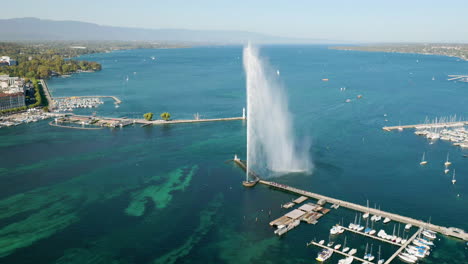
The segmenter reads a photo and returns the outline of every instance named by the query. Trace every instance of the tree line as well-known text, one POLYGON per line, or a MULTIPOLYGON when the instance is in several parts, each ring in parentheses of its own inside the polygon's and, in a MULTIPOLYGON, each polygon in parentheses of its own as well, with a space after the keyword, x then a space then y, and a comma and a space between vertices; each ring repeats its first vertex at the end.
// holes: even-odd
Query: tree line
POLYGON ((30 78, 48 78, 55 74, 69 74, 80 70, 85 71, 96 71, 101 70, 101 65, 96 62, 84 61, 66 58, 80 55, 89 52, 83 49, 77 49, 61 47, 52 47, 45 45, 30 45, 14 43, 0 43, 0 55, 4 56, 8 56, 12 59, 17 61, 19 65, 5 66, 0 67, 0 74, 5 74, 10 76, 14 76, 30 78))

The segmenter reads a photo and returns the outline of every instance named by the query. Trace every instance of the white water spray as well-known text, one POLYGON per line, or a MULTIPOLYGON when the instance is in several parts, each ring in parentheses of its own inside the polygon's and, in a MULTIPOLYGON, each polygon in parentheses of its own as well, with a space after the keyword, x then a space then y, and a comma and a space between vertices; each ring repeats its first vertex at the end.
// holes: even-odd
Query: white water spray
POLYGON ((270 73, 266 63, 260 59, 257 49, 248 44, 244 49, 243 54, 244 69, 246 74, 247 100, 247 176, 250 169, 260 173, 266 169, 271 172, 277 173, 300 172, 310 172, 312 168, 311 160, 308 151, 310 144, 301 141, 301 150, 298 150, 298 146, 293 131, 293 126, 292 117, 288 109, 287 100, 282 88, 278 83, 274 71, 270 73))

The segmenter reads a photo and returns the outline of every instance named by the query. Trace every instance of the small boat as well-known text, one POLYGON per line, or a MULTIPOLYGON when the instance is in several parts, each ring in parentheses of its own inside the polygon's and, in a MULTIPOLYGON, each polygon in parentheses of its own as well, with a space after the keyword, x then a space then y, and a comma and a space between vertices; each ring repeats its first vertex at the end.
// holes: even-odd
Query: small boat
POLYGON ((351 102, 351 99, 346 99, 345 102, 347 103, 351 102))
POLYGON ((453 171, 452 184, 455 184, 456 183, 455 174, 455 168, 453 171))
POLYGON ((415 263, 415 261, 409 258, 405 255, 401 254, 399 254, 398 257, 403 261, 407 263, 415 263))
POLYGON ((340 259, 338 262, 338 264, 351 264, 353 262, 354 258, 351 256, 348 257, 343 259, 340 259))
POLYGON ((433 82, 435 79, 434 75, 432 78, 433 82))
POLYGON ((347 237, 346 236, 344 242, 342 252, 345 253, 348 251, 349 251, 350 248, 346 246, 347 241, 347 237))
POLYGON ((449 153, 447 153, 446 163, 445 161, 444 165, 447 167, 450 166, 452 164, 449 160, 449 153))
POLYGON ((376 258, 372 255, 373 245, 372 243, 371 246, 370 253, 368 255, 368 260, 371 261, 375 259, 376 258))
POLYGON ((319 243, 321 245, 323 245, 325 241, 324 240, 320 240, 319 243))
POLYGON ((383 264, 384 263, 384 259, 381 259, 381 247, 379 244, 378 259, 379 259, 377 263, 379 264, 383 264))
POLYGON ((366 243, 366 245, 365 252, 363 257, 366 261, 367 260, 369 256, 367 252, 368 248, 368 243, 366 243))
POLYGON ((406 224, 405 226, 405 230, 409 230, 412 226, 411 224, 406 224))
POLYGON ((351 255, 351 256, 355 254, 357 251, 358 250, 354 248, 349 251, 349 255, 351 255))
MULTIPOLYGON (((369 212, 366 212, 365 215, 364 213, 362 217, 365 219, 369 217, 369 212)), ((369 200, 367 200, 367 207, 369 210, 369 200)))
POLYGON ((329 247, 333 246, 334 242, 333 241, 329 241, 327 244, 328 248, 329 247))
POLYGON ((444 173, 447 174, 448 174, 449 170, 448 166, 445 166, 444 173))
POLYGON ((332 250, 327 249, 323 249, 318 255, 316 259, 317 260, 321 262, 322 262, 328 259, 332 256, 333 252, 332 250))
POLYGON ((340 229, 336 226, 333 226, 330 230, 330 234, 333 235, 334 235, 338 234, 339 230, 340 229))
POLYGON ((424 237, 425 237, 432 240, 436 238, 436 235, 434 233, 426 231, 423 231, 422 233, 424 237))
POLYGON ((390 218, 386 217, 385 218, 383 221, 384 224, 386 224, 390 222, 392 220, 390 218))
POLYGON ((341 248, 341 244, 338 244, 334 246, 335 251, 336 250, 339 250, 341 248))
POLYGON ((371 230, 369 233, 369 235, 374 235, 376 232, 376 230, 371 230))
POLYGON ((421 160, 420 165, 426 165, 427 163, 427 161, 425 159, 425 152, 424 152, 421 160))
POLYGON ((277 76, 281 75, 280 74, 280 71, 278 69, 276 72, 277 76))

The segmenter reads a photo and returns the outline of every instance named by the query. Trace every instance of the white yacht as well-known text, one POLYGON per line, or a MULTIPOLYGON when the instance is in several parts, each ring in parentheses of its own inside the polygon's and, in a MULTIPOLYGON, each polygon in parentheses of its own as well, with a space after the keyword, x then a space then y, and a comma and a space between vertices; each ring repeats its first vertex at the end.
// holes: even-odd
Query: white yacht
POLYGON ((453 171, 452 184, 455 184, 456 183, 455 174, 455 168, 453 171))
POLYGON ((405 226, 405 230, 409 230, 412 226, 411 224, 406 224, 405 226))
POLYGON ((354 248, 349 251, 349 255, 351 255, 351 256, 355 254, 357 251, 358 250, 354 248))
POLYGON ((388 223, 392 220, 390 218, 386 217, 385 218, 383 221, 384 224, 388 223))
POLYGON ((423 155, 421 160, 420 165, 426 165, 427 163, 427 161, 425 159, 425 152, 423 152, 423 155))
POLYGON ((347 241, 347 237, 345 237, 345 238, 342 251, 344 253, 348 252, 350 248, 346 246, 347 241))
POLYGON ((447 153, 447 158, 445 163, 444 164, 448 169, 448 165, 449 166, 452 164, 449 160, 449 153, 447 153))
POLYGON ((403 255, 404 253, 400 254, 397 256, 403 261, 407 263, 414 263, 417 262, 407 257, 407 255, 403 255))
POLYGON ((341 244, 338 244, 334 246, 335 251, 336 250, 339 250, 341 248, 341 244))
POLYGON ((351 264, 353 261, 355 259, 351 256, 348 257, 343 259, 342 259, 338 261, 338 264, 351 264))

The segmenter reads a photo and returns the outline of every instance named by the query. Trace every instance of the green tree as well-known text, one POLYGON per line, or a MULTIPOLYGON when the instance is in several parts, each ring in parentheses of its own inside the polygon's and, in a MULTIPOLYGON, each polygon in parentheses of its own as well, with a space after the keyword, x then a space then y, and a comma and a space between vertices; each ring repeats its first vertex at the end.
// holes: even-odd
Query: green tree
POLYGON ((147 121, 151 121, 153 117, 154 114, 150 112, 149 113, 145 113, 143 116, 147 121))
POLYGON ((169 120, 171 116, 170 113, 166 112, 165 112, 160 115, 163 120, 168 121, 169 120))

